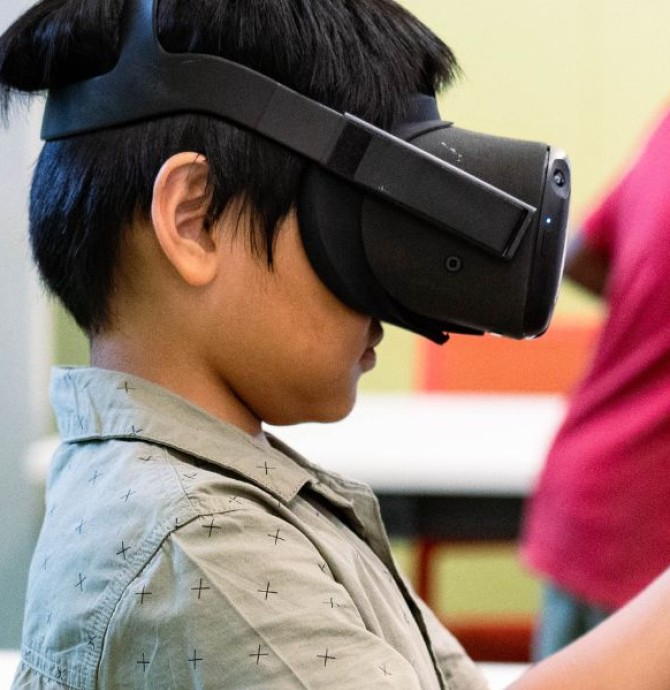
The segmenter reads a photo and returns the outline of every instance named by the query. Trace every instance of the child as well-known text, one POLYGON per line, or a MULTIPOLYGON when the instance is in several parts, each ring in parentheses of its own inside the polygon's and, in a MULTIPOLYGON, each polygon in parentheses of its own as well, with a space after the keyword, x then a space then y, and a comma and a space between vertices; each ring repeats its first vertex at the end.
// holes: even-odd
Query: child
MULTIPOLYGON (((479 689, 486 685, 475 666, 402 580, 393 561, 375 500, 368 488, 315 467, 263 431, 262 422, 280 424, 341 419, 353 407, 358 377, 373 366, 382 331, 378 322, 341 304, 319 281, 304 253, 295 209, 306 162, 279 146, 213 117, 185 113, 47 143, 37 164, 31 195, 30 233, 34 256, 45 281, 90 337, 92 368, 55 371, 51 394, 63 443, 53 460, 48 483, 46 515, 30 573, 21 664, 13 688, 314 688, 479 689)), ((314 99, 387 128, 403 116, 409 93, 429 93, 451 82, 457 67, 449 48, 391 0, 291 0, 278 1, 161 0, 158 18, 160 40, 168 50, 218 54, 249 66, 314 99)), ((0 73, 6 111, 14 91, 37 92, 107 72, 115 63, 124 1, 120 0, 41 0, 0 38, 0 73)), ((578 652, 529 674, 519 687, 546 688, 567 678, 569 687, 619 688, 606 673, 607 685, 574 684, 599 678, 578 652)), ((667 644, 652 624, 616 641, 667 644)), ((609 670, 614 664, 594 645, 589 646, 588 663, 609 670)), ((640 687, 667 687, 668 675, 656 670, 654 681, 640 687)))
MULTIPOLYGON (((295 207, 305 162, 294 153, 217 119, 189 113, 46 144, 32 186, 30 231, 34 257, 46 282, 90 337, 92 369, 56 371, 51 394, 63 444, 54 459, 48 483, 46 517, 32 565, 24 627, 23 662, 13 687, 54 687, 397 688, 485 687, 475 667, 404 584, 393 562, 374 497, 367 488, 318 469, 263 432, 261 425, 338 420, 351 411, 360 375, 372 367, 382 330, 378 322, 343 305, 317 279, 302 249, 295 207)), ((451 81, 457 66, 449 49, 407 12, 387 0, 247 3, 163 0, 159 6, 160 39, 168 50, 217 53, 250 66, 322 102, 387 128, 403 114, 408 93, 432 91, 451 81)), ((123 2, 46 0, 31 8, 3 37, 0 46, 0 73, 7 101, 15 90, 40 90, 107 71, 115 62, 123 2)))

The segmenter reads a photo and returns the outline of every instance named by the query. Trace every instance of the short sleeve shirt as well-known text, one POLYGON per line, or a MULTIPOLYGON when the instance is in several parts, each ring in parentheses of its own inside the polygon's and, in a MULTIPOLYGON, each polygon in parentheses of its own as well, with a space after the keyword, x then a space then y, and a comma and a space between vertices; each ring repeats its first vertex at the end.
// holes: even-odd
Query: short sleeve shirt
POLYGON ((326 688, 481 690, 487 684, 455 640, 414 595, 395 567, 375 497, 367 487, 317 468, 273 438, 264 443, 212 417, 173 394, 141 379, 100 369, 64 369, 54 372, 52 398, 63 442, 53 460, 48 481, 44 522, 31 567, 23 633, 22 658, 13 689, 190 688, 262 689, 326 688))

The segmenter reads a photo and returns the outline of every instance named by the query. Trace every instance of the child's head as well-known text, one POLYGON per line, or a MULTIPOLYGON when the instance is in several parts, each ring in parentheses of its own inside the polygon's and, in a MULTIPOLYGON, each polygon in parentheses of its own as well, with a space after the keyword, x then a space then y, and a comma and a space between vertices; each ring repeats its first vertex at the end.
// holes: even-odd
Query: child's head
MULTIPOLYGON (((346 403, 320 414, 316 399, 284 414, 276 407, 291 387, 272 393, 271 378, 292 374, 276 370, 301 363, 322 396, 341 383, 332 347, 354 322, 365 334, 349 347, 366 349, 377 333, 368 319, 341 306, 311 274, 300 244, 294 209, 306 162, 298 155, 256 135, 209 116, 185 113, 45 144, 36 167, 30 202, 30 234, 34 257, 46 284, 94 341, 114 332, 128 333, 141 321, 170 331, 164 349, 179 352, 195 339, 226 338, 237 341, 224 362, 236 372, 235 391, 262 420, 296 421, 300 418, 333 418, 346 413, 346 403), (229 267, 219 287, 226 290, 217 306, 226 316, 203 318, 213 256, 229 262, 240 250, 248 255, 236 268, 229 267), (322 290, 318 310, 332 299, 347 325, 335 316, 329 326, 318 313, 310 313, 310 298, 322 290), (309 372, 317 343, 331 371, 309 372), (312 329, 312 354, 301 340, 300 317, 314 327, 302 329, 302 341, 312 329), (277 361, 277 350, 291 343, 292 357, 277 361), (269 295, 286 293, 285 309, 269 295), (247 284, 230 280, 237 269, 247 284), (244 272, 256 266, 256 277, 244 272), (299 274, 303 282, 290 283, 299 274)), ((401 116, 411 93, 435 91, 450 81, 457 67, 449 49, 419 22, 391 0, 159 0, 159 38, 168 51, 217 54, 250 67, 318 101, 387 128, 401 116)), ((42 0, 17 21, 0 40, 0 79, 5 113, 15 92, 37 92, 108 71, 116 61, 123 0, 42 0)), ((211 356, 202 343, 191 356, 211 356)), ((215 378, 218 364, 209 361, 215 378)))

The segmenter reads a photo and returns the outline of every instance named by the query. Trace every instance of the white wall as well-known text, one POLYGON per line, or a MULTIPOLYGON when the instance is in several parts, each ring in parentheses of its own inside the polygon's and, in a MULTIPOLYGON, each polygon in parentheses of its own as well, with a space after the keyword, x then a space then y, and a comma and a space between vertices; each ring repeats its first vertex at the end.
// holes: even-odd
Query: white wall
MULTIPOLYGON (((46 431, 49 422, 47 397, 48 371, 52 348, 49 311, 31 266, 27 237, 27 197, 32 166, 39 150, 39 106, 30 115, 20 110, 15 112, 9 129, 0 128, 0 535, 0 648, 19 646, 26 573, 40 519, 42 501, 39 489, 28 481, 23 462, 28 442, 46 431)), ((0 33, 29 4, 28 0, 1 0, 0 5, 0 33)))

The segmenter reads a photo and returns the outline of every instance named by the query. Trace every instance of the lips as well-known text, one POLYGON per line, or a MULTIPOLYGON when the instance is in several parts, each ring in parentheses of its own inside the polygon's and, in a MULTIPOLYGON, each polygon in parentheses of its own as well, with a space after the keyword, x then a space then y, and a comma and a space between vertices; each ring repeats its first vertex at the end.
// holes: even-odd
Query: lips
POLYGON ((377 321, 373 321, 370 328, 368 346, 361 357, 360 361, 363 371, 368 371, 374 367, 376 363, 376 353, 374 348, 381 343, 384 333, 381 324, 377 321))

